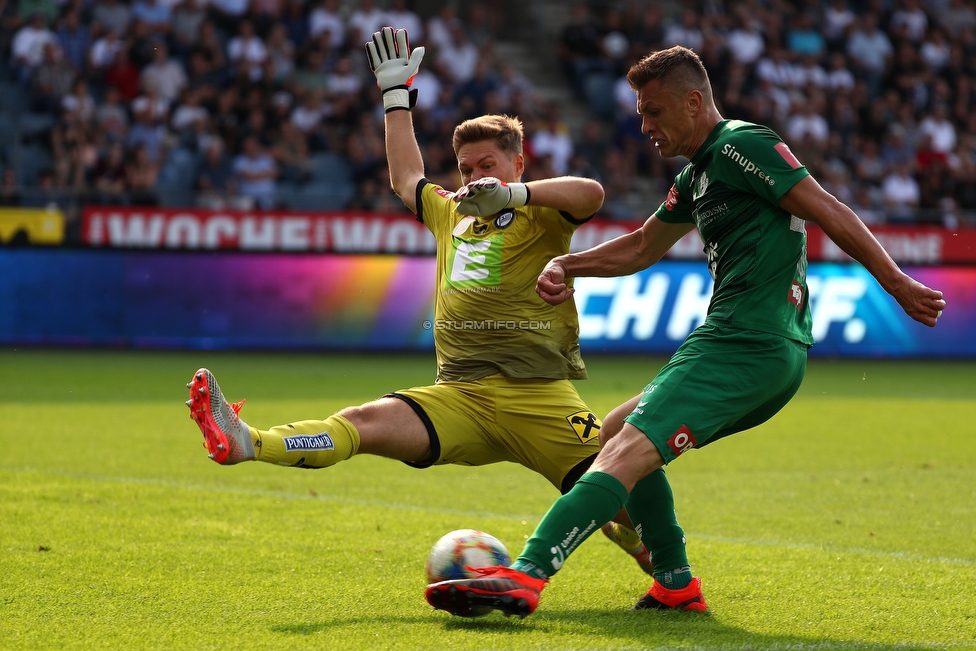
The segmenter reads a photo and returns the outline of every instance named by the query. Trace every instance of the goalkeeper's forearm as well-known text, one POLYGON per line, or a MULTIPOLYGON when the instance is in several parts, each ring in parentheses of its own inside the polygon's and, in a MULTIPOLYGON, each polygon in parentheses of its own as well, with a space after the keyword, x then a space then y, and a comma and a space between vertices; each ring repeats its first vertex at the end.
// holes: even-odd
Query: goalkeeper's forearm
POLYGON ((416 211, 416 197, 415 193, 417 184, 424 175, 424 165, 419 146, 415 137, 411 112, 402 110, 385 113, 385 143, 391 182, 394 191, 412 211, 416 211))
POLYGON ((604 191, 602 185, 596 181, 588 178, 566 176, 529 182, 525 185, 530 189, 530 205, 544 206, 565 212, 581 219, 590 217, 596 213, 602 205, 604 200, 604 191))

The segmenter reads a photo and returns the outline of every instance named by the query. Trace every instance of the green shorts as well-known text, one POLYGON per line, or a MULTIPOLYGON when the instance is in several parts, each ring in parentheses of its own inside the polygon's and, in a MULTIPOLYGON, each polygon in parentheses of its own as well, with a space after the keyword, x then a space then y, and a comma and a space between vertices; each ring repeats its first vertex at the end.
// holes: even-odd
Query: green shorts
POLYGON ((408 403, 426 425, 431 442, 431 453, 427 459, 407 464, 421 468, 444 464, 457 464, 475 466, 507 461, 518 463, 542 475, 561 491, 566 492, 591 464, 599 450, 599 433, 602 423, 580 398, 573 384, 567 380, 516 379, 495 375, 473 382, 442 382, 434 385, 408 389, 389 394, 408 403))
POLYGON ((707 324, 695 330, 647 387, 636 407, 624 420, 640 430, 656 445, 666 464, 689 449, 703 446, 725 436, 757 426, 770 418, 789 402, 801 384, 806 368, 807 346, 785 337, 747 330, 721 330, 707 324))

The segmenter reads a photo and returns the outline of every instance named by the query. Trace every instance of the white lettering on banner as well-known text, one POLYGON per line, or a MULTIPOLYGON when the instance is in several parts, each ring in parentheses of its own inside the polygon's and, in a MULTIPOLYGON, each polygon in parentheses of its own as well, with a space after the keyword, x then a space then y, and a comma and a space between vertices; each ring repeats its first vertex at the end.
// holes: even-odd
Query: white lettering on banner
POLYGON ((379 250, 379 243, 383 225, 373 220, 353 219, 337 218, 332 221, 332 248, 336 251, 347 251, 360 249, 373 250, 379 250))
POLYGON ((157 248, 161 247, 164 225, 164 220, 162 216, 156 215, 147 220, 146 216, 138 213, 128 215, 110 213, 107 218, 109 242, 111 246, 157 248))
MULTIPOLYGON (((934 264, 943 262, 943 235, 938 233, 894 233, 874 232, 875 236, 891 257, 898 263, 911 263, 934 264)), ((820 259, 827 261, 839 261, 848 262, 852 260, 840 247, 824 234, 820 233, 820 259)))
POLYGON ((239 247, 244 250, 273 250, 275 246, 275 219, 267 217, 258 219, 252 216, 248 216, 241 220, 241 230, 239 243, 239 247))
POLYGON ((705 276, 693 273, 689 273, 684 276, 681 281, 666 331, 667 337, 672 340, 681 341, 696 327, 705 321, 714 284, 705 282, 705 276))
POLYGON ((856 311, 858 301, 864 297, 868 287, 866 279, 859 277, 811 277, 807 279, 813 323, 812 333, 815 341, 821 341, 825 339, 832 323, 837 322, 844 322, 843 336, 846 343, 859 343, 866 334, 866 324, 860 319, 853 318, 856 311))
POLYGON ((218 248, 226 241, 233 240, 237 234, 237 225, 235 221, 226 215, 215 215, 205 222, 203 238, 203 248, 218 248))
POLYGON ((221 212, 160 210, 154 214, 120 209, 109 212, 87 208, 84 216, 83 239, 88 245, 133 248, 183 248, 304 251, 328 251, 370 253, 432 254, 436 252, 436 242, 429 230, 421 224, 409 218, 391 215, 293 214, 289 213, 253 214, 237 214, 221 212))
POLYGON ((280 220, 280 234, 279 245, 282 250, 299 251, 305 251, 310 250, 310 219, 306 217, 289 217, 280 220))
POLYGON ((173 216, 169 221, 166 228, 166 248, 178 248, 182 247, 191 248, 200 248, 201 230, 200 220, 191 215, 181 215, 173 216))
POLYGON ((575 281, 575 294, 580 324, 580 335, 582 339, 606 338, 611 340, 623 338, 631 327, 631 336, 636 339, 650 339, 655 332, 670 282, 668 274, 656 273, 649 276, 642 292, 640 288, 642 281, 641 276, 631 276, 619 278, 580 278, 575 281), (610 296, 610 305, 605 316, 587 313, 587 305, 590 299, 599 296, 610 296))
POLYGON ((571 243, 571 252, 583 251, 630 232, 640 227, 640 224, 627 223, 623 224, 595 224, 591 222, 581 226, 574 234, 571 243))

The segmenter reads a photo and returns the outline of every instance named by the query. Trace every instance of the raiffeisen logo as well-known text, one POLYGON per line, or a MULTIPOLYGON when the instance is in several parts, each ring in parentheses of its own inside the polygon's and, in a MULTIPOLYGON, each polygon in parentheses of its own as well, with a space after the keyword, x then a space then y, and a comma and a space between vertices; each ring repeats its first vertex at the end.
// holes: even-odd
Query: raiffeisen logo
POLYGON ((734 162, 738 164, 742 167, 745 174, 755 174, 769 185, 775 185, 775 181, 754 163, 737 151, 734 145, 727 143, 722 147, 722 154, 728 157, 734 162))

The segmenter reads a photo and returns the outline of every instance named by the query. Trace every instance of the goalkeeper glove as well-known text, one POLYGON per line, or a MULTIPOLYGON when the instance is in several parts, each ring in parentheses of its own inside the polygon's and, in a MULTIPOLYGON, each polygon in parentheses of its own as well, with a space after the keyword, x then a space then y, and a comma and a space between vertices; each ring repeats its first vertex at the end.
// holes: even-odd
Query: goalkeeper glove
POLYGON ((385 111, 408 110, 416 104, 417 91, 409 88, 416 75, 425 52, 425 47, 415 48, 411 53, 406 30, 384 27, 379 31, 374 33, 371 42, 366 42, 366 51, 370 67, 376 77, 378 86, 382 93, 385 111))
POLYGON ((516 208, 524 206, 528 203, 530 195, 529 188, 523 183, 515 183, 507 184, 494 177, 485 177, 475 181, 471 182, 455 193, 454 200, 458 203, 456 210, 464 215, 475 216, 486 216, 493 215, 507 208, 516 208))

